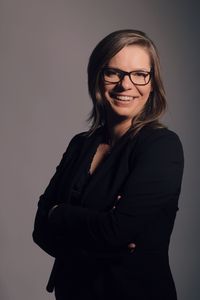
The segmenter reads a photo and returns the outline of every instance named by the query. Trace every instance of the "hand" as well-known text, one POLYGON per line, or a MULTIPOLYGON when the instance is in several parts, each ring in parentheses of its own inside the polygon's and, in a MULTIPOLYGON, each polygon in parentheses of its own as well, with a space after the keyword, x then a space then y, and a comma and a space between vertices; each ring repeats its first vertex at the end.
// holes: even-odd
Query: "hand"
POLYGON ((128 249, 130 253, 133 253, 135 249, 136 245, 137 244, 131 243, 128 245, 128 249))

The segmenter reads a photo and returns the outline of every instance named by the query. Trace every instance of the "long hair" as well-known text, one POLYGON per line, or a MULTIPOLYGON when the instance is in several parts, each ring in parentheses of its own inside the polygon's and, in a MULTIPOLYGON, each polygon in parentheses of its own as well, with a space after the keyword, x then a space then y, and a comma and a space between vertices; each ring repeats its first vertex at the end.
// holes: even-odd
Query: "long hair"
POLYGON ((157 127, 165 127, 159 121, 159 119, 164 112, 167 104, 163 82, 161 77, 160 62, 158 52, 156 47, 152 40, 142 31, 128 29, 126 30, 121 30, 113 32, 100 41, 94 49, 90 57, 88 65, 88 86, 89 94, 93 102, 93 107, 88 120, 91 124, 89 132, 92 133, 99 127, 106 124, 106 114, 102 92, 102 84, 101 73, 103 68, 107 65, 111 58, 117 54, 120 50, 126 46, 133 45, 138 45, 144 48, 149 55, 150 59, 152 74, 151 80, 153 89, 146 103, 141 111, 137 115, 133 117, 132 124, 130 129, 134 135, 144 126, 148 124, 157 127))

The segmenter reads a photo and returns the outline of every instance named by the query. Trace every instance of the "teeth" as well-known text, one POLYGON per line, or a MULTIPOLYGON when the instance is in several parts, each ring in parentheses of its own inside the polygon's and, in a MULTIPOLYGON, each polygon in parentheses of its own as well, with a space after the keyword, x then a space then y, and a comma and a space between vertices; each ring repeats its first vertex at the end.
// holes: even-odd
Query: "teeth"
POLYGON ((133 100, 133 97, 131 96, 116 96, 116 99, 123 101, 129 101, 133 100))

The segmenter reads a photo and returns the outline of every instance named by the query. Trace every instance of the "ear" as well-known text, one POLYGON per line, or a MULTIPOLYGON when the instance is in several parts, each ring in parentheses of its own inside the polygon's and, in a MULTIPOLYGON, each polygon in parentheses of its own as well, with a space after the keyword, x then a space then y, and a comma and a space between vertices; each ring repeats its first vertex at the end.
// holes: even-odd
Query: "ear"
POLYGON ((96 92, 96 97, 97 101, 100 101, 102 98, 101 94, 98 90, 98 92, 96 92))

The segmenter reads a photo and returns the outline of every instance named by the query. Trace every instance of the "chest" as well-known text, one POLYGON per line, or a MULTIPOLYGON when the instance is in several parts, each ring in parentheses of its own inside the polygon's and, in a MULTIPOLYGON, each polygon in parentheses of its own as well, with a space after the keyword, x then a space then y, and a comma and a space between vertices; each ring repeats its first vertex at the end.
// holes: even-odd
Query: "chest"
POLYGON ((71 162, 63 171, 57 191, 57 196, 61 202, 70 202, 77 197, 79 198, 78 203, 82 206, 101 211, 105 211, 112 208, 115 204, 118 196, 123 192, 123 187, 134 165, 134 147, 127 147, 127 143, 125 143, 115 148, 110 152, 108 148, 95 146, 92 148, 87 146, 75 155, 74 156, 71 162), (84 188, 77 189, 77 186, 81 186, 81 181, 85 179, 84 188), (89 177, 87 172, 91 173, 89 177), (98 148, 101 151, 97 151, 98 148))

